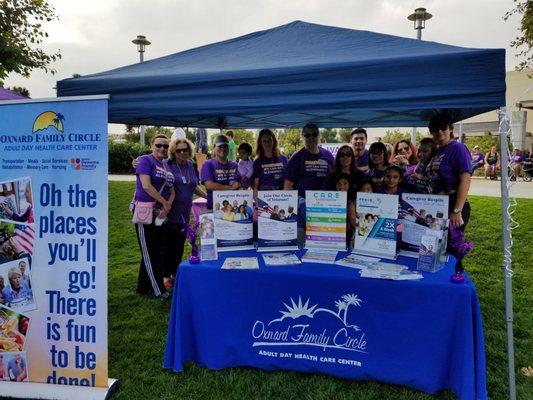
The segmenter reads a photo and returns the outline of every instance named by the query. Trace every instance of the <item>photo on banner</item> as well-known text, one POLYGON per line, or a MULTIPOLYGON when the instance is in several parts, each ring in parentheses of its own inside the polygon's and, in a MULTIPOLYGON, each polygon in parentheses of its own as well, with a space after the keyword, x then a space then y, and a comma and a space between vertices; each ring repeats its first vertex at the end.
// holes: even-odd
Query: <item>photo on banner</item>
POLYGON ((322 248, 334 250, 346 250, 347 218, 347 193, 339 191, 306 191, 305 197, 306 201, 306 233, 305 248, 322 248))
POLYGON ((257 199, 258 231, 258 251, 298 250, 297 233, 297 228, 298 192, 296 191, 259 191, 257 199))
POLYGON ((373 193, 366 193, 360 192, 357 194, 356 209, 356 229, 353 252, 376 257, 391 259, 395 259, 397 254, 397 240, 398 208, 399 204, 398 195, 393 195, 373 193))
POLYGON ((107 308, 107 266, 108 184, 107 96, 94 96, 81 99, 33 99, 28 102, 0 102, 0 169, 2 173, 0 188, 0 344, 6 380, 32 383, 108 387, 107 308), (31 330, 27 330, 31 319, 31 330))
POLYGON ((218 251, 223 251, 253 249, 253 196, 252 191, 213 191, 213 213, 215 225, 215 236, 217 240, 217 247, 218 251))
MULTIPOLYGON (((403 226, 400 248, 404 251, 409 252, 410 255, 417 256, 422 237, 429 231, 445 231, 447 228, 449 211, 448 208, 448 195, 438 195, 407 193, 403 193, 400 200, 399 221, 403 226)), ((441 234, 442 238, 448 235, 441 234)))
POLYGON ((23 314, 7 308, 3 305, 0 304, 0 353, 9 352, 16 352, 25 350, 26 340, 26 336, 28 332, 30 323, 30 318, 23 314))

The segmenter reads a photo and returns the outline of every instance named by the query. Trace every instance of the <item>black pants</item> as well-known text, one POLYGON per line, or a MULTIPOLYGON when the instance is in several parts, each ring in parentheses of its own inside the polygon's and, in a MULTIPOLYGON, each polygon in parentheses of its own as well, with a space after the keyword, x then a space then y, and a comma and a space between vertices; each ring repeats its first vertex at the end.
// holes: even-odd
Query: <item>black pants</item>
POLYGON ((137 292, 141 294, 151 294, 158 296, 166 292, 163 285, 162 241, 164 232, 163 227, 152 224, 148 225, 139 224, 135 224, 138 241, 141 252, 141 259, 138 279, 137 292))
POLYGON ((163 268, 163 276, 166 278, 176 274, 176 269, 182 260, 186 238, 183 224, 167 222, 163 226, 162 250, 163 268))

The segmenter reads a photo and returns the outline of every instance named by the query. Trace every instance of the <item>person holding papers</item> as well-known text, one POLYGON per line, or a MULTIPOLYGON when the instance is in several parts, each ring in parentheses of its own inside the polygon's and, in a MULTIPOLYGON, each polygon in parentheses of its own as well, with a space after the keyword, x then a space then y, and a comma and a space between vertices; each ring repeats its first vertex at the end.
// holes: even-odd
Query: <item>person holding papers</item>
POLYGON ((214 145, 214 153, 216 157, 208 160, 203 164, 200 176, 207 190, 207 210, 213 210, 213 191, 236 190, 240 189, 240 176, 238 172, 238 164, 228 159, 229 143, 228 138, 224 135, 220 135, 216 137, 214 145))
POLYGON ((369 175, 369 179, 373 184, 377 190, 381 187, 385 174, 386 167, 389 165, 386 146, 381 142, 375 142, 370 145, 369 152, 369 167, 370 171, 369 175))
POLYGON ((334 160, 332 154, 327 150, 319 147, 320 135, 318 127, 313 124, 306 124, 302 130, 302 136, 304 140, 304 147, 292 155, 288 163, 284 186, 284 190, 298 190, 298 202, 299 206, 298 213, 298 235, 299 241, 303 241, 305 230, 305 190, 320 190, 326 177, 332 168, 334 160))
POLYGON ((253 182, 254 198, 257 198, 257 190, 282 190, 284 182, 287 164, 287 158, 280 153, 276 137, 270 129, 262 129, 259 133, 256 145, 256 157, 253 163, 253 182))
POLYGON ((437 145, 436 153, 430 162, 427 169, 431 179, 433 194, 447 194, 449 198, 450 224, 457 228, 464 227, 468 222, 470 215, 470 206, 467 199, 471 178, 471 157, 470 153, 465 145, 455 140, 453 134, 453 120, 447 113, 439 113, 432 117, 428 127, 431 134, 437 145))
POLYGON ((418 152, 419 162, 415 165, 408 167, 404 174, 402 182, 402 187, 406 192, 411 193, 431 194, 432 188, 430 178, 426 170, 428 164, 435 154, 436 148, 436 142, 431 138, 423 138, 420 142, 418 152))
MULTIPOLYGON (((356 223, 356 207, 355 200, 348 197, 347 209, 346 238, 346 246, 349 248, 353 248, 354 235, 356 223)), ((336 190, 348 192, 351 188, 350 180, 350 175, 341 173, 338 176, 336 184, 336 190)))
POLYGON ((399 185, 402 179, 403 173, 403 168, 395 164, 391 164, 386 168, 382 186, 378 192, 391 195, 400 195, 403 191, 399 185))

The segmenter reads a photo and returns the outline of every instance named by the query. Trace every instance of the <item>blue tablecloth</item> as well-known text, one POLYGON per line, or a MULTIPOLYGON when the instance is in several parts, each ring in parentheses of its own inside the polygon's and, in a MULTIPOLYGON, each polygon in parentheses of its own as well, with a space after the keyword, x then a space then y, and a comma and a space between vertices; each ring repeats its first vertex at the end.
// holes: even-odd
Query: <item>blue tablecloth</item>
MULTIPOLYGON (((179 268, 177 291, 173 297, 165 355, 164 368, 182 371, 184 362, 192 360, 211 369, 241 366, 249 366, 269 370, 281 369, 323 373, 351 379, 380 381, 404 385, 431 393, 449 388, 461 399, 483 399, 487 398, 486 387, 485 356, 481 315, 475 287, 472 283, 453 284, 448 280, 453 271, 453 259, 438 273, 424 273, 424 279, 417 281, 395 281, 360 278, 357 270, 336 265, 306 264, 289 267, 267 267, 255 251, 219 254, 219 260, 193 265, 184 262, 179 268), (257 256, 260 264, 260 270, 220 270, 225 257, 257 256)), ((397 262, 415 268, 416 259, 400 257, 397 262)))

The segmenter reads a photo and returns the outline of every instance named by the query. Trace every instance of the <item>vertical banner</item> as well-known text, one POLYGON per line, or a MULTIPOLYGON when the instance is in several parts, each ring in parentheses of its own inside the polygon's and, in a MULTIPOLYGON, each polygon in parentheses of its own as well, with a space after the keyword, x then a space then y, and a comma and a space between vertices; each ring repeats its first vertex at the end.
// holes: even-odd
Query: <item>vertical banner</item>
POLYGON ((339 191, 306 191, 306 237, 305 246, 308 248, 314 247, 327 248, 335 250, 346 250, 347 216, 347 193, 339 191))
POLYGON ((259 191, 257 201, 258 227, 258 251, 298 250, 297 233, 297 225, 298 195, 296 190, 294 191, 259 191))
POLYGON ((108 190, 107 97, 97 96, 83 99, 63 99, 31 100, 27 102, 0 102, 0 359, 3 366, 3 381, 31 382, 98 387, 108 387, 107 318, 107 252, 108 190))

